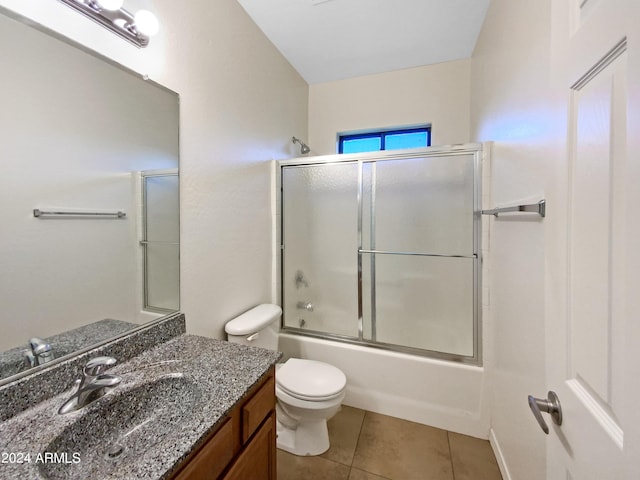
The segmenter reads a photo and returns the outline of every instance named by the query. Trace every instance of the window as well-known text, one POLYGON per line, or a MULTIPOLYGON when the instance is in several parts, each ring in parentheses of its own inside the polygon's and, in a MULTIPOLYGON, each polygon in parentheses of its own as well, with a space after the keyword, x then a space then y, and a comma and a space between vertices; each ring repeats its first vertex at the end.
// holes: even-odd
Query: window
POLYGON ((386 150, 426 147, 431 145, 431 127, 414 128, 354 134, 339 135, 338 153, 356 153, 386 150))

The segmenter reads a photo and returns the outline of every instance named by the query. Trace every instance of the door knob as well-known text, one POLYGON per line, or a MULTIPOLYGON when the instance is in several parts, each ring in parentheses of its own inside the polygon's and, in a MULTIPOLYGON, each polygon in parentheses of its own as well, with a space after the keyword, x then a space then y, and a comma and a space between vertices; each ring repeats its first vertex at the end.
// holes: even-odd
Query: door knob
POLYGON ((562 412, 559 399, 556 393, 549 390, 547 399, 539 399, 529 395, 528 400, 529 406, 540 426, 545 433, 545 434, 549 434, 549 429, 541 413, 544 412, 550 414, 554 423, 558 425, 562 425, 562 412))

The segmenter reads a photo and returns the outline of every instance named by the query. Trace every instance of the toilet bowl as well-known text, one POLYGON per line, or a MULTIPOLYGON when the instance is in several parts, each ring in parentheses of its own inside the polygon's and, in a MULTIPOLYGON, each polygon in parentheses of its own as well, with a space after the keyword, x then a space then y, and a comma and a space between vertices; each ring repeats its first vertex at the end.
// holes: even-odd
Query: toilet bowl
POLYGON ((346 378, 343 372, 337 368, 326 363, 311 360, 291 358, 283 364, 277 366, 276 377, 277 447, 297 455, 318 455, 325 452, 330 446, 326 421, 338 412, 345 395, 346 378))
MULTIPOLYGON (((290 453, 303 456, 318 455, 326 451, 330 446, 326 421, 338 412, 345 395, 346 377, 342 371, 336 367, 320 361, 294 358, 290 358, 286 362, 276 365, 276 401, 277 447, 290 453)), ((277 350, 277 322, 282 312, 278 305, 262 304, 228 322, 225 327, 228 341, 277 350)))

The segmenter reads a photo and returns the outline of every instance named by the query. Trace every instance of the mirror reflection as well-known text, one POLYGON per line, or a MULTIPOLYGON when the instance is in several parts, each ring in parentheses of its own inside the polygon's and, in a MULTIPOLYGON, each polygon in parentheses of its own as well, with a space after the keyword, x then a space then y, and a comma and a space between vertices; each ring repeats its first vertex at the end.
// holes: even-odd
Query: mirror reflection
POLYGON ((0 178, 0 203, 4 206, 0 239, 0 352, 0 378, 110 338, 138 325, 179 309, 178 95, 116 65, 0 12, 0 58, 3 66, 0 87, 3 174, 0 178))

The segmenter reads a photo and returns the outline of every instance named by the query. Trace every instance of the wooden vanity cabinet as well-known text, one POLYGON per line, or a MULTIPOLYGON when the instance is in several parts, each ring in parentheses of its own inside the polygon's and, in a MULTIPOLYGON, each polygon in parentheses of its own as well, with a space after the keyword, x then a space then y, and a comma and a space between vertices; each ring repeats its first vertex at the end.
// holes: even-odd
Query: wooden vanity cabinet
POLYGON ((176 473, 170 479, 175 480, 247 480, 276 480, 276 432, 275 409, 275 370, 272 366, 260 383, 256 385, 234 407, 220 426, 212 433, 201 447, 190 455, 176 473))
POLYGON ((276 480, 277 475, 276 468, 276 433, 275 412, 272 412, 256 433, 253 439, 249 442, 233 464, 222 478, 225 480, 276 480))

